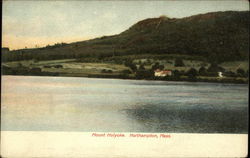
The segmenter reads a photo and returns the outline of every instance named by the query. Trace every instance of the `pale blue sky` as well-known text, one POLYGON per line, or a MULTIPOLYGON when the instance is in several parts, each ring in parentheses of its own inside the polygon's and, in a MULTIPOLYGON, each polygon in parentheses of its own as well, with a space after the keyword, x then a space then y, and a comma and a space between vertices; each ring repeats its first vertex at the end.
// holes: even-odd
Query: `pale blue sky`
POLYGON ((137 22, 146 18, 158 17, 162 15, 165 15, 172 18, 179 18, 197 14, 218 11, 237 10, 235 11, 249 10, 249 4, 247 0, 227 1, 186 1, 121 1, 52 1, 10 1, 3 1, 3 28, 2 32, 3 36, 3 46, 9 47, 12 49, 17 49, 26 47, 44 46, 48 44, 53 44, 57 42, 68 42, 79 41, 107 35, 117 34, 129 28, 129 27, 137 22))

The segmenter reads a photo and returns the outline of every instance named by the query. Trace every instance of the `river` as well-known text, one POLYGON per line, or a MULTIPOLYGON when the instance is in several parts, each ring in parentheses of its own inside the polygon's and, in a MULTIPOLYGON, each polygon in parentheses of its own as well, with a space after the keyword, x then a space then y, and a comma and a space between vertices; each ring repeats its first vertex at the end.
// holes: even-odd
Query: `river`
POLYGON ((248 85, 244 84, 234 84, 189 82, 157 81, 135 80, 105 79, 66 77, 46 77, 24 76, 2 76, 1 117, 1 130, 8 131, 63 131, 104 132, 155 132, 178 133, 247 133, 248 117, 248 85))

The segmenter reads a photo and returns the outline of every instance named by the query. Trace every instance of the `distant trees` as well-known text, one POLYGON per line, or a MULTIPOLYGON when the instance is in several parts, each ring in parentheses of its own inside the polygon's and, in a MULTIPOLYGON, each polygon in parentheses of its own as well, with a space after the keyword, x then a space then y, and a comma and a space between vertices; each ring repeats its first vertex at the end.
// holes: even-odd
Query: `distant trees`
POLYGON ((154 74, 152 70, 137 70, 136 73, 136 78, 139 79, 148 79, 153 78, 154 74))
POLYGON ((173 70, 173 75, 175 78, 179 78, 181 76, 181 72, 177 70, 173 70))
POLYGON ((105 73, 112 73, 114 71, 110 70, 104 69, 100 72, 105 73))
POLYGON ((127 69, 125 70, 123 70, 122 73, 126 75, 133 73, 129 70, 127 69))
POLYGON ((182 67, 186 65, 184 64, 182 59, 178 58, 176 59, 175 60, 175 66, 178 67, 182 67))
POLYGON ((152 67, 151 69, 154 70, 158 69, 163 70, 164 69, 164 65, 160 65, 159 62, 156 62, 152 67))
POLYGON ((131 62, 133 61, 127 60, 129 61, 125 61, 124 65, 127 67, 128 67, 133 71, 135 72, 137 69, 136 65, 133 63, 131 62))
POLYGON ((189 78, 190 79, 196 79, 196 77, 198 74, 197 70, 193 68, 192 68, 188 70, 187 75, 189 78))
POLYGON ((246 76, 245 73, 245 72, 242 68, 238 68, 237 70, 237 74, 240 76, 246 76))
POLYGON ((139 67, 139 70, 145 70, 145 68, 143 64, 142 63, 139 67))
POLYGON ((219 66, 215 63, 211 63, 211 64, 207 70, 209 72, 224 72, 225 70, 225 69, 219 66))
POLYGON ((236 73, 235 73, 231 71, 227 71, 223 73, 224 76, 229 77, 236 77, 237 76, 236 73))
POLYGON ((202 66, 201 68, 200 66, 199 72, 198 70, 199 75, 204 76, 207 74, 207 69, 206 68, 202 66))
POLYGON ((37 68, 31 68, 30 70, 30 74, 35 75, 40 75, 42 71, 41 72, 41 68, 35 67, 37 68))
POLYGON ((246 71, 243 70, 245 69, 239 68, 235 71, 237 72, 229 71, 227 71, 223 73, 224 76, 229 77, 248 77, 248 70, 246 71))

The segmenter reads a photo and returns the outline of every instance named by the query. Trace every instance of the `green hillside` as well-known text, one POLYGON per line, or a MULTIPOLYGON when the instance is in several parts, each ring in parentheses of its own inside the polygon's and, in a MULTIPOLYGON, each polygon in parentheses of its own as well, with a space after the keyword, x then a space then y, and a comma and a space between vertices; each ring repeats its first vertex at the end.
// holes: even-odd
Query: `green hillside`
POLYGON ((249 53, 249 11, 240 12, 232 11, 228 11, 226 12, 216 12, 192 16, 179 19, 164 17, 146 19, 138 22, 125 31, 117 35, 98 38, 91 40, 66 44, 64 43, 46 47, 33 49, 26 49, 11 51, 7 53, 2 53, 3 61, 11 61, 35 59, 40 60, 71 59, 98 58, 107 58, 117 56, 147 54, 155 55, 159 54, 168 55, 178 55, 189 56, 210 62, 219 62, 243 60, 248 59, 249 53))

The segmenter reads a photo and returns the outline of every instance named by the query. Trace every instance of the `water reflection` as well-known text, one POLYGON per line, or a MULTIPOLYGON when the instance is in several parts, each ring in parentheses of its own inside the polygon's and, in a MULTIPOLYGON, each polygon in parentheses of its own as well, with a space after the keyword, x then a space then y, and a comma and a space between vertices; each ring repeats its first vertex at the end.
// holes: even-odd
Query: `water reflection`
POLYGON ((205 105, 200 105, 192 106, 188 108, 184 108, 179 106, 169 106, 163 107, 161 106, 144 105, 129 109, 125 109, 128 116, 133 118, 140 124, 144 126, 143 131, 154 132, 169 132, 192 133, 247 133, 248 121, 248 115, 246 107, 240 108, 236 110, 234 109, 217 109, 213 106, 205 105))

